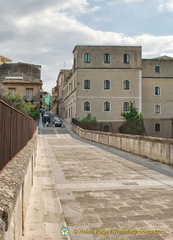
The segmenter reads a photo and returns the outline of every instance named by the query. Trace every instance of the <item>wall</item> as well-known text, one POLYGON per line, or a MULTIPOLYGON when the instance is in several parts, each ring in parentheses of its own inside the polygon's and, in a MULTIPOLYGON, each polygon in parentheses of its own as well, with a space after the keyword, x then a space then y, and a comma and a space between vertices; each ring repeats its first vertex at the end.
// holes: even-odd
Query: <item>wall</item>
POLYGON ((140 100, 139 95, 139 74, 140 70, 138 69, 90 69, 92 70, 85 69, 77 70, 77 78, 78 84, 76 98, 77 96, 77 102, 76 100, 77 105, 76 110, 77 108, 77 113, 76 118, 81 119, 85 117, 88 113, 92 113, 92 115, 96 117, 98 121, 117 121, 123 118, 120 115, 123 110, 123 102, 134 102, 135 106, 139 109, 139 104, 140 100), (85 101, 89 101, 91 105, 91 109, 90 112, 84 112, 83 105, 85 101), (130 90, 123 90, 123 80, 130 80, 130 90), (88 90, 84 88, 84 80, 89 79, 91 82, 91 88, 88 90), (104 111, 104 102, 106 101, 110 102, 111 109, 107 112, 104 111), (104 80, 110 80, 110 90, 104 90, 104 80))
POLYGON ((33 173, 35 162, 36 157, 37 137, 37 133, 35 133, 33 137, 23 149, 8 163, 0 173, 0 240, 21 240, 25 232, 25 219, 28 202, 30 193, 33 183, 33 173))
POLYGON ((28 89, 32 90, 33 94, 33 96, 32 96, 34 101, 38 106, 40 103, 40 92, 41 84, 39 83, 35 83, 24 81, 22 79, 21 84, 19 81, 17 81, 13 83, 10 79, 9 84, 7 81, 3 84, 2 89, 3 87, 3 92, 8 93, 9 93, 11 88, 15 89, 15 93, 19 94, 23 99, 23 100, 27 100, 26 95, 27 97, 27 91, 28 89))
POLYGON ((126 151, 140 156, 145 157, 173 166, 173 140, 171 139, 153 137, 141 136, 133 135, 121 134, 109 133, 94 131, 90 131, 82 129, 77 126, 73 124, 73 129, 79 136, 88 140, 100 143, 126 151))
POLYGON ((0 65, 0 81, 5 79, 5 77, 14 76, 24 76, 22 77, 26 80, 33 81, 31 80, 37 81, 35 80, 40 81, 41 73, 41 66, 39 65, 30 64, 26 63, 8 63, 0 65))

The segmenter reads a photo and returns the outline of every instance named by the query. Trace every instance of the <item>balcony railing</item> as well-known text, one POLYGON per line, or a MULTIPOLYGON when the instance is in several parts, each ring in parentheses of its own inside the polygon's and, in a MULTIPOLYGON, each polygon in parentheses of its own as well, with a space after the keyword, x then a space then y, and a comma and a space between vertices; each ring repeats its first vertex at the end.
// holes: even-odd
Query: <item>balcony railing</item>
POLYGON ((35 97, 31 97, 23 96, 23 100, 27 102, 34 102, 35 101, 35 97))

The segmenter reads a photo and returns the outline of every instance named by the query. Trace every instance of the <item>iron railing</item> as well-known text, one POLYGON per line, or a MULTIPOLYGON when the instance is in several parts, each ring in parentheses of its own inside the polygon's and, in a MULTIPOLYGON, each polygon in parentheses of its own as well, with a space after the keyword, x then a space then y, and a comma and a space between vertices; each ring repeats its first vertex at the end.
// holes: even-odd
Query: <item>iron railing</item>
POLYGON ((36 130, 36 123, 32 118, 16 109, 0 99, 0 172, 6 164, 23 148, 32 137, 34 133, 36 130))

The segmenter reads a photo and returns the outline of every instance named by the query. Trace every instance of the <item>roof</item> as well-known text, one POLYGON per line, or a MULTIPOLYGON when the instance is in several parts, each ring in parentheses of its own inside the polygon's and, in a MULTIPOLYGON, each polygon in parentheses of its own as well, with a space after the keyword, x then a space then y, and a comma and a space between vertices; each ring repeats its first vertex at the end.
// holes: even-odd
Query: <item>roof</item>
POLYGON ((14 79, 10 78, 7 78, 9 79, 5 78, 5 80, 1 82, 4 84, 37 84, 42 85, 42 82, 36 80, 34 81, 30 81, 26 80, 19 78, 21 79, 17 78, 12 78, 14 79))
POLYGON ((153 59, 158 60, 173 60, 173 58, 166 55, 158 57, 155 58, 151 58, 153 59))
POLYGON ((135 48, 133 49, 138 48, 142 48, 141 45, 76 45, 73 50, 72 52, 74 53, 77 48, 123 48, 128 49, 128 48, 132 49, 135 48))
POLYGON ((0 60, 1 58, 7 60, 4 62, 12 62, 12 60, 8 58, 1 55, 0 56, 0 60))

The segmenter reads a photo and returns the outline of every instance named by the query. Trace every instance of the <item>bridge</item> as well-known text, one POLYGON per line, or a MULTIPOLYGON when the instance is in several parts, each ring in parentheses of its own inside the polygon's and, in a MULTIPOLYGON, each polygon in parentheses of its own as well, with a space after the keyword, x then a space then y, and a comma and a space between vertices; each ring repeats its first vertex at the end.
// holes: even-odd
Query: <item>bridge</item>
POLYGON ((72 240, 110 240, 114 239, 123 240, 141 240, 145 239, 164 240, 172 240, 173 226, 173 209, 172 205, 173 193, 173 167, 159 162, 155 161, 99 143, 89 141, 80 137, 72 131, 72 126, 65 122, 65 128, 56 128, 52 126, 44 127, 40 120, 37 139, 37 156, 34 163, 33 178, 33 184, 28 201, 27 211, 24 215, 23 225, 21 237, 16 238, 12 235, 5 233, 2 239, 35 240, 35 239, 46 240, 61 240, 65 239, 72 240), (6 237, 11 235, 11 239, 6 237))

